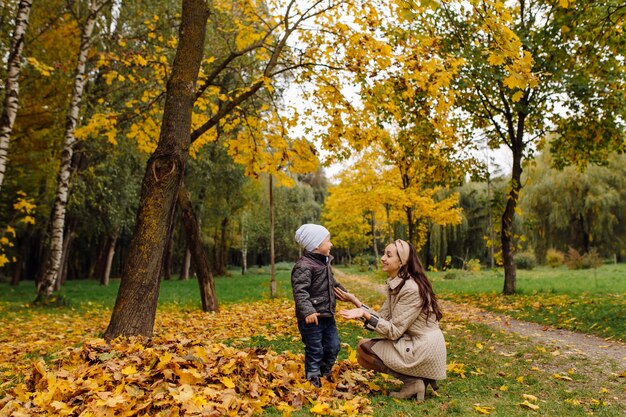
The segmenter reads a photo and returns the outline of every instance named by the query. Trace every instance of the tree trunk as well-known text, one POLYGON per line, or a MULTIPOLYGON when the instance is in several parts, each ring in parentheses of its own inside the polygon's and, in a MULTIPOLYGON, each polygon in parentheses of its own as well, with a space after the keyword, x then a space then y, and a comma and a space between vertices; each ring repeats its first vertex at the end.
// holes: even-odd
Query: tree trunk
POLYGON ((32 0, 20 0, 16 17, 16 23, 8 53, 7 70, 5 86, 5 94, 2 112, 0 119, 0 190, 2 186, 7 166, 9 144, 19 105, 19 80, 21 72, 22 52, 24 45, 24 37, 29 24, 29 17, 32 5, 32 0))
POLYGON ((227 271, 227 230, 229 221, 228 217, 224 217, 220 225, 220 231, 219 238, 217 246, 216 261, 216 270, 218 276, 225 276, 227 271))
POLYGON ((372 233, 373 247, 375 259, 375 268, 378 269, 379 255, 377 243, 376 228, 375 214, 373 210, 371 213, 372 233))
POLYGON ((219 307, 215 289, 214 280, 201 239, 199 224, 194 212, 185 187, 183 183, 180 188, 178 195, 178 202, 181 208, 183 222, 187 244, 191 254, 196 271, 198 280, 203 311, 218 311, 219 307))
POLYGON ((110 276, 113 258, 114 258, 116 244, 119 233, 116 229, 112 235, 108 237, 108 243, 106 259, 104 270, 100 280, 100 284, 104 286, 108 286, 110 282, 110 276))
POLYGON ((195 88, 203 55, 208 11, 206 0, 183 0, 178 46, 172 69, 172 74, 167 84, 166 99, 160 136, 157 148, 149 160, 144 178, 134 235, 124 267, 120 286, 110 322, 104 336, 107 340, 123 335, 128 336, 135 335, 152 336, 159 292, 159 278, 166 239, 171 232, 175 207, 183 177, 187 159, 190 140, 191 116, 196 93, 195 88))
POLYGON ((63 246, 66 208, 68 199, 71 171, 71 165, 73 154, 73 149, 76 139, 74 134, 77 125, 83 92, 86 81, 85 73, 86 63, 91 43, 91 37, 99 9, 105 0, 92 0, 90 4, 89 15, 83 29, 75 74, 71 100, 67 116, 60 170, 58 175, 55 202, 53 208, 53 213, 51 229, 50 254, 47 260, 44 276, 37 289, 37 301, 42 301, 51 296, 59 275, 63 246))
POLYGON ((269 178, 269 193, 270 234, 270 254, 271 272, 270 291, 270 295, 273 299, 277 294, 277 286, 275 268, 275 223, 274 210, 273 187, 273 177, 270 173, 269 178))
POLYGON ((71 248, 72 243, 76 236, 74 224, 70 224, 63 234, 68 237, 64 241, 61 258, 58 277, 55 281, 55 286, 54 290, 55 292, 59 291, 67 279, 69 267, 69 263, 71 248))
POLYGON ((408 241, 413 245, 416 247, 416 243, 414 239, 415 237, 415 226, 413 216, 413 208, 409 207, 406 207, 405 210, 407 220, 408 234, 408 241))
POLYGON ((241 245, 242 267, 241 272, 244 276, 247 272, 247 262, 248 242, 248 238, 247 231, 246 231, 243 219, 242 218, 241 231, 241 245))
POLYGON ((514 244, 513 240, 514 230, 514 221, 515 211, 518 201, 519 192, 521 189, 521 177, 522 171, 521 164, 522 152, 513 150, 513 165, 511 177, 510 190, 507 199, 507 203, 501 221, 501 238, 504 270, 505 276, 503 293, 510 296, 516 292, 516 266, 514 260, 514 244))
POLYGON ((187 281, 189 278, 190 269, 191 265, 191 253, 188 247, 186 247, 184 256, 181 268, 180 280, 187 281))
POLYGON ((171 275, 172 267, 171 269, 172 257, 172 250, 174 237, 174 233, 171 233, 167 241, 165 250, 164 255, 164 260, 161 275, 164 280, 171 280, 171 275))

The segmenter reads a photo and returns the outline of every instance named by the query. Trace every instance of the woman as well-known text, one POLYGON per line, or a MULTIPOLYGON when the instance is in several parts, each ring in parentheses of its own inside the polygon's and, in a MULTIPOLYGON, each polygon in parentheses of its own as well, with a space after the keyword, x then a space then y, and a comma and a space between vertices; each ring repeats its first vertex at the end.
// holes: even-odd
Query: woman
POLYGON ((402 240, 397 240, 387 246, 382 257, 382 270, 387 273, 387 298, 378 314, 364 305, 357 297, 338 288, 334 289, 338 299, 351 302, 358 308, 348 310, 340 310, 338 314, 347 319, 359 319, 364 321, 366 328, 379 334, 382 338, 360 340, 357 349, 357 360, 364 368, 390 374, 405 382, 400 392, 391 393, 393 397, 400 399, 415 397, 420 401, 424 399, 426 386, 430 384, 433 389, 439 388, 435 381, 446 378, 446 348, 444 338, 438 323, 442 316, 435 294, 414 248, 408 243, 402 240))

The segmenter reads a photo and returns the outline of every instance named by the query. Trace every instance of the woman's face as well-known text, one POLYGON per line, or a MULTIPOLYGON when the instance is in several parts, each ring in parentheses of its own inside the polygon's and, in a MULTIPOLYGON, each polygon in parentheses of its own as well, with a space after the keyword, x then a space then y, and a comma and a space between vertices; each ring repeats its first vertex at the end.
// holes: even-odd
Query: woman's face
POLYGON ((384 253, 381 259, 382 263, 382 270, 386 272, 390 277, 395 277, 398 273, 402 265, 395 244, 389 244, 385 249, 384 253))

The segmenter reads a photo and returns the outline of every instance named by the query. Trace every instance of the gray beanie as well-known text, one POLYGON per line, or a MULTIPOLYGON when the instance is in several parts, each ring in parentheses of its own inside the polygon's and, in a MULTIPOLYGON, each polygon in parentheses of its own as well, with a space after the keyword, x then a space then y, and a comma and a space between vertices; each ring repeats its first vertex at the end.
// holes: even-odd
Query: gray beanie
POLYGON ((320 225, 312 224, 304 224, 297 230, 295 234, 295 238, 296 242, 306 249, 308 252, 315 250, 324 240, 330 233, 326 228, 320 225))

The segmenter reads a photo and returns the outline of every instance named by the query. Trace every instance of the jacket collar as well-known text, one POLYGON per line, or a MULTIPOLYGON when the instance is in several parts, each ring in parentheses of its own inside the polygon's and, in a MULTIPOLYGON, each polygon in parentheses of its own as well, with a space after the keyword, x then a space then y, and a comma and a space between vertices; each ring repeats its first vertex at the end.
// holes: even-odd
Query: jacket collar
POLYGON ((327 256, 323 254, 314 252, 306 251, 305 249, 304 253, 304 257, 305 256, 321 263, 325 265, 329 264, 330 262, 333 258, 332 256, 327 256))
POLYGON ((403 281, 403 279, 397 276, 396 277, 390 278, 387 279, 387 284, 390 290, 395 290, 403 281))

